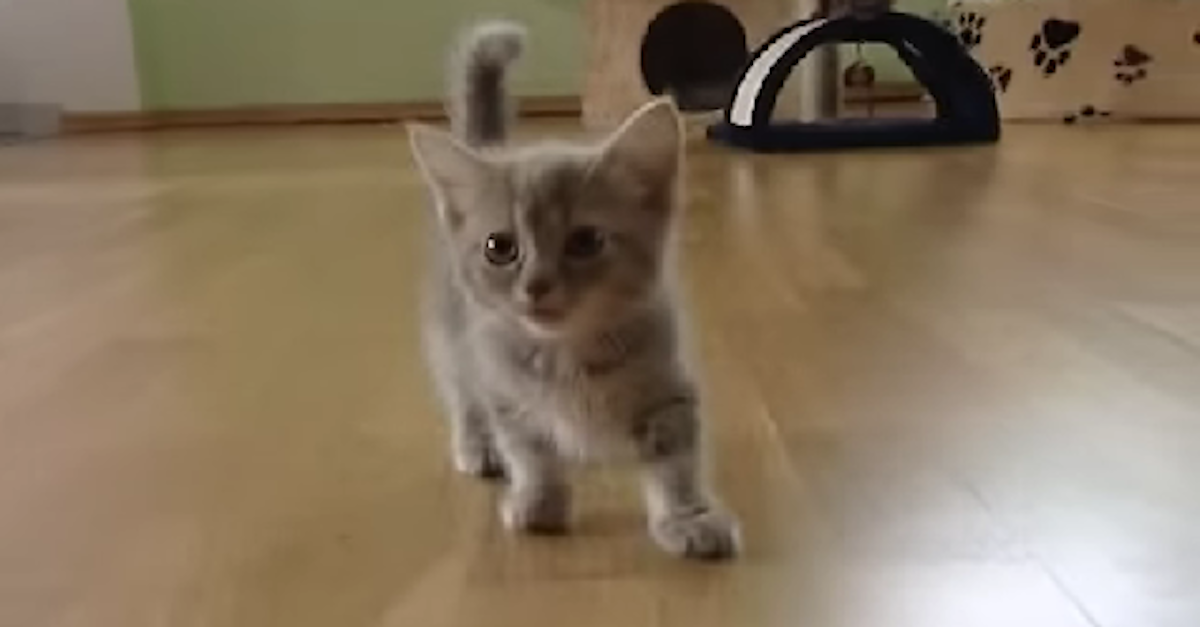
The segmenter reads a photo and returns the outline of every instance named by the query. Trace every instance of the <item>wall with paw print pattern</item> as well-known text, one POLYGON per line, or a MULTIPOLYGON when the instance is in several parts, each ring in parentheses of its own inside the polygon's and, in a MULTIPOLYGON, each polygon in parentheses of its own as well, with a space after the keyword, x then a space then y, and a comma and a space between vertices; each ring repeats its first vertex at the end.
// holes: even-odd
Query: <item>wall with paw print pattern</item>
POLYGON ((956 34, 991 76, 1004 119, 1060 120, 1071 123, 1110 118, 1145 119, 1200 119, 1200 0, 962 0, 952 5, 951 25, 956 34))

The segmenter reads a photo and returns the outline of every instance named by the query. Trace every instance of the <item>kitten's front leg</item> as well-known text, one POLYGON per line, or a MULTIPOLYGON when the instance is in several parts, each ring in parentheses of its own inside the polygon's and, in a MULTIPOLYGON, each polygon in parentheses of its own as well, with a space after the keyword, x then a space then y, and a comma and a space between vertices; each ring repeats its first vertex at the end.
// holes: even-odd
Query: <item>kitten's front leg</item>
POLYGON ((561 457, 548 441, 503 418, 496 421, 494 433, 495 441, 508 471, 509 485, 501 506, 502 519, 508 529, 537 534, 558 534, 566 532, 569 525, 570 507, 570 494, 561 457))
POLYGON ((668 401, 648 412, 637 421, 634 433, 644 467, 644 492, 652 536, 662 549, 674 555, 700 559, 723 559, 731 557, 738 552, 740 543, 737 521, 717 503, 701 475, 699 441, 699 425, 694 398, 680 397, 668 401))
POLYGON ((460 346, 453 330, 447 328, 447 319, 431 317, 424 328, 426 354, 450 431, 450 452, 455 469, 464 474, 489 479, 498 479, 504 476, 504 470, 494 446, 487 407, 480 401, 478 388, 466 367, 469 356, 460 346))
POLYGON ((456 469, 462 473, 486 479, 501 479, 506 472, 495 448, 486 410, 475 401, 467 401, 450 411, 451 451, 456 469))

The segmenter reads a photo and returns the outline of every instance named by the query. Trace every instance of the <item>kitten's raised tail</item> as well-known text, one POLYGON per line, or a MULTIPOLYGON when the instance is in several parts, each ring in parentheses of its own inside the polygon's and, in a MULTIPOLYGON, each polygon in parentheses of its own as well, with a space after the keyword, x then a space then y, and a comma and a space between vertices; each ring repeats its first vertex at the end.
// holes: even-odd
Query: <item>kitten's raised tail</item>
POLYGON ((523 52, 526 35, 526 29, 518 23, 497 20, 483 22, 468 29, 457 43, 451 58, 449 106, 452 128, 455 135, 470 146, 479 146, 502 143, 506 140, 512 110, 506 83, 508 70, 523 52))

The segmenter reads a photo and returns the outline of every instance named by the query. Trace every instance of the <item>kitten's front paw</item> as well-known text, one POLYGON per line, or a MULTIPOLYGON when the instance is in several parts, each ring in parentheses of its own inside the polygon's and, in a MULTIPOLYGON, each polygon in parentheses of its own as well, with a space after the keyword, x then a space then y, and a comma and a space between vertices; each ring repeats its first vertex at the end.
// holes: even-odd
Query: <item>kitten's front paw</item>
POLYGON ((667 552, 680 557, 709 560, 719 560, 731 558, 739 552, 740 540, 737 522, 731 515, 718 509, 704 509, 695 512, 670 514, 653 521, 651 525, 651 532, 658 545, 667 552))
POLYGON ((569 527, 570 505, 570 493, 566 487, 510 490, 502 503, 501 514, 503 522, 510 530, 541 535, 556 535, 565 533, 569 527))
POLYGON ((451 449, 454 465, 457 471, 463 474, 489 480, 498 480, 504 478, 505 470, 503 462, 499 454, 487 440, 482 438, 473 438, 456 441, 451 449))

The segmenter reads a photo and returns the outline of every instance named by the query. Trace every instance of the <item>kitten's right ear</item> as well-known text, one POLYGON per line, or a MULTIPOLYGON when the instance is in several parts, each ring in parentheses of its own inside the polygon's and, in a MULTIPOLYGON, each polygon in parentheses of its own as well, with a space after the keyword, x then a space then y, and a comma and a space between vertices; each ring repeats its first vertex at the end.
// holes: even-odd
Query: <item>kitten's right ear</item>
POLYGON ((603 148, 598 167, 603 170, 620 173, 637 185, 655 193, 670 189, 674 186, 682 165, 683 151, 683 130, 681 117, 675 103, 668 98, 659 98, 646 104, 635 112, 612 134, 603 148))
MULTIPOLYGON (((464 190, 482 185, 493 173, 492 167, 484 157, 446 132, 421 124, 413 124, 408 127, 410 144, 416 161, 423 178, 436 196, 440 211, 455 212, 455 208, 464 204, 464 190)), ((452 214, 443 218, 455 218, 452 214)))

